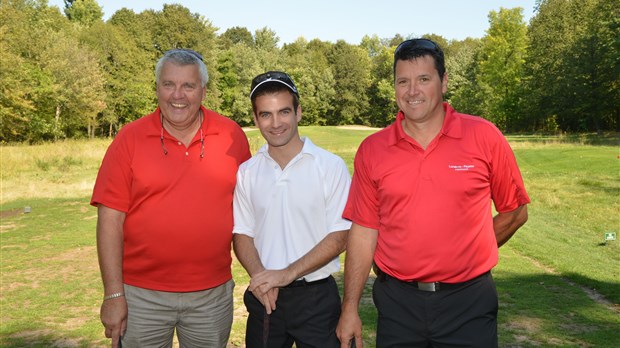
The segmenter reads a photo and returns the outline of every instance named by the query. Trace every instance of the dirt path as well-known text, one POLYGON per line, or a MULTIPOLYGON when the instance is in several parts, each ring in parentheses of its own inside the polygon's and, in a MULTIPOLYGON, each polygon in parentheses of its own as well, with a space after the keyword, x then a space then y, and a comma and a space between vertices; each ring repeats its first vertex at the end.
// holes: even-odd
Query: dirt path
POLYGON ((23 212, 23 209, 21 208, 15 208, 15 209, 3 211, 0 212, 0 219, 2 219, 11 217, 16 216, 23 212))
POLYGON ((601 294, 594 289, 592 289, 580 284, 578 284, 567 278, 561 276, 559 272, 552 268, 542 264, 538 261, 530 257, 520 254, 524 258, 528 260, 537 267, 545 271, 546 272, 559 277, 564 282, 571 286, 576 287, 583 291, 588 297, 597 303, 604 306, 610 310, 620 314, 620 305, 613 303, 606 298, 601 294))

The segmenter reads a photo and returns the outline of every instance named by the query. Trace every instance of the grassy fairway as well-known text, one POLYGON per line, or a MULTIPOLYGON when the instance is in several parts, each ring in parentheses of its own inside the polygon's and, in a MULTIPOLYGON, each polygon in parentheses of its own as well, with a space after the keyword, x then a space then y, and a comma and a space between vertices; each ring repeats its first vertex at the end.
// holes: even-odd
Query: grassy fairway
MULTIPOLYGON (((601 137, 547 138, 518 136, 509 138, 518 159, 531 198, 529 222, 500 250, 500 263, 494 270, 500 301, 500 347, 620 347, 620 241, 603 243, 603 232, 620 232, 620 154, 617 144, 601 137)), ((96 210, 87 204, 97 170, 109 141, 91 141, 72 141, 33 146, 4 146, 0 148, 1 192, 0 254, 1 260, 0 311, 0 347, 108 347, 98 316, 102 293, 95 247, 96 210), (31 208, 31 213, 23 213, 26 206, 31 208)), ((351 130, 332 127, 301 127, 301 133, 310 137, 316 144, 336 153, 345 159, 352 174, 352 161, 358 145, 373 130, 351 130)), ((235 290, 235 320, 229 346, 242 347, 246 315, 241 296, 249 280, 245 271, 235 262, 233 271, 237 286, 235 290)), ((364 322, 366 346, 373 347, 375 311, 370 295, 371 277, 361 311, 364 322)), ((248 133, 253 152, 263 143, 257 130, 248 133)), ((340 284, 343 274, 336 274, 340 284)))

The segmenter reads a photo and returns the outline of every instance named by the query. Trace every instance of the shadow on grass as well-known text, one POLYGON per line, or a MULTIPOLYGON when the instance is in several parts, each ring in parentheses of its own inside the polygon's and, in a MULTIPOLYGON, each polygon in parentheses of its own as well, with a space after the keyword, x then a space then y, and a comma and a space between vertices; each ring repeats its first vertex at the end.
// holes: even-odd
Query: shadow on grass
MULTIPOLYGON (((495 271, 494 277, 499 297, 498 331, 500 347, 620 347, 620 320, 618 304, 607 304, 593 300, 579 286, 570 284, 563 277, 548 274, 532 275, 513 274, 505 271, 495 271)), ((365 288, 360 307, 360 316, 363 322, 365 347, 375 347, 377 313, 372 300, 372 285, 375 277, 371 274, 365 288)), ((602 285, 620 290, 620 284, 602 284, 586 277, 573 275, 570 279, 579 284, 602 285)), ((343 274, 338 272, 335 276, 342 294, 343 274)))
MULTIPOLYGON (((577 273, 570 273, 562 275, 564 276, 562 277, 582 288, 590 298, 615 310, 620 316, 620 303, 616 300, 620 298, 620 278, 617 278, 618 282, 613 283, 601 281, 589 278, 577 273), (600 295, 601 290, 604 290, 604 295, 600 295)), ((604 247, 606 243, 600 243, 599 246, 604 247)), ((618 269, 614 270, 609 271, 619 273, 618 269)))
POLYGON ((565 133, 560 135, 554 134, 547 135, 545 134, 508 134, 510 142, 527 142, 545 144, 577 144, 597 146, 616 146, 620 145, 620 133, 616 132, 606 132, 602 134, 592 133, 565 133))
POLYGON ((609 185, 605 185, 603 181, 590 179, 580 179, 576 182, 580 185, 591 191, 597 192, 594 194, 600 194, 607 195, 612 197, 615 196, 617 197, 620 191, 617 187, 609 185))
POLYGON ((44 330, 40 331, 31 331, 20 333, 15 333, 7 337, 3 337, 0 341, 1 347, 8 348, 21 348, 25 347, 34 348, 52 348, 50 347, 63 348, 73 347, 88 348, 106 347, 110 346, 99 342, 92 341, 85 339, 79 339, 62 337, 62 334, 55 333, 53 334, 48 332, 52 330, 44 330))
MULTIPOLYGON (((620 315, 618 315, 618 304, 607 305, 599 303, 587 296, 580 287, 569 284, 563 277, 549 274, 536 274, 528 275, 503 270, 493 272, 499 296, 499 337, 500 347, 620 347, 620 315)), ((22 320, 18 322, 3 323, 0 345, 7 348, 26 347, 106 347, 102 337, 98 340, 68 337, 62 330, 57 330, 22 320)), ((376 328, 376 310, 372 301, 371 291, 374 278, 372 273, 366 285, 360 308, 360 315, 363 322, 365 347, 374 347, 376 328)), ((580 284, 601 285, 618 289, 620 284, 600 284, 586 277, 573 275, 570 280, 580 284)), ((334 276, 342 292, 343 275, 341 271, 334 276)))

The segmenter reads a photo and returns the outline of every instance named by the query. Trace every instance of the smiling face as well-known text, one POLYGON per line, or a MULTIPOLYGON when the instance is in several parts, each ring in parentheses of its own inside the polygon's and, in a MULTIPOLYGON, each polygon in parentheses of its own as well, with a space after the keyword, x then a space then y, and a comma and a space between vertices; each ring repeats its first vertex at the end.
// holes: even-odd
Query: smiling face
POLYGON ((193 64, 185 65, 178 65, 171 62, 167 62, 163 64, 157 85, 157 90, 158 104, 166 124, 175 129, 180 131, 188 129, 198 121, 200 106, 206 94, 206 87, 202 86, 200 74, 198 66, 193 64))
POLYGON ((256 125, 269 145, 269 152, 276 151, 297 153, 303 145, 298 132, 298 123, 301 119, 301 108, 299 105, 295 111, 293 100, 293 95, 285 89, 277 92, 262 94, 255 98, 255 108, 254 117, 256 125))
POLYGON ((397 104, 403 112, 405 116, 405 122, 424 123, 431 121, 443 121, 443 95, 447 90, 447 74, 440 78, 432 56, 425 55, 420 57, 409 60, 398 60, 395 67, 395 95, 397 104))

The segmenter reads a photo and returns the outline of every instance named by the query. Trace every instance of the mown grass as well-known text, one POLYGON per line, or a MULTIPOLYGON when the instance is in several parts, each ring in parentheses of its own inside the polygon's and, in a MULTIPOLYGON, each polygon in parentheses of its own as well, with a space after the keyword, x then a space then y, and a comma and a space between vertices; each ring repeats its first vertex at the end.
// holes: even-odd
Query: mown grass
MULTIPOLYGON (((620 162, 617 138, 607 137, 597 140, 593 136, 557 137, 517 136, 509 138, 519 161, 532 202, 529 207, 530 220, 500 252, 500 263, 494 270, 500 301, 500 347, 620 347, 620 241, 603 243, 603 232, 620 230, 620 162), (592 300, 598 293, 608 302, 592 300), (586 293, 584 289, 595 289, 597 293, 586 293)), ((31 146, 0 146, 2 220, 0 224, 0 347, 103 347, 108 345, 98 315, 101 296, 101 285, 97 263, 95 240, 96 210, 87 204, 94 179, 109 140, 73 141, 31 146), (30 207, 31 213, 23 213, 26 206, 30 207)), ((342 156, 352 172, 352 161, 359 142, 374 130, 349 130, 332 127, 302 127, 301 132, 317 144, 342 156)), ((249 279, 236 261, 233 266, 235 281, 235 317, 229 347, 243 347, 246 312, 241 297, 249 279)), ((366 346, 374 346, 376 312, 370 296, 372 276, 367 285, 361 308, 366 346)), ((253 151, 263 143, 257 130, 247 132, 253 151)), ((335 277, 342 284, 342 273, 335 277)))
POLYGON ((620 303, 620 241, 604 243, 604 232, 618 232, 620 228, 620 160, 618 156, 618 147, 610 146, 578 146, 565 144, 545 145, 518 145, 514 146, 532 202, 529 207, 530 220, 510 243, 510 247, 552 269, 563 276, 592 289, 596 289, 616 304, 620 303))

